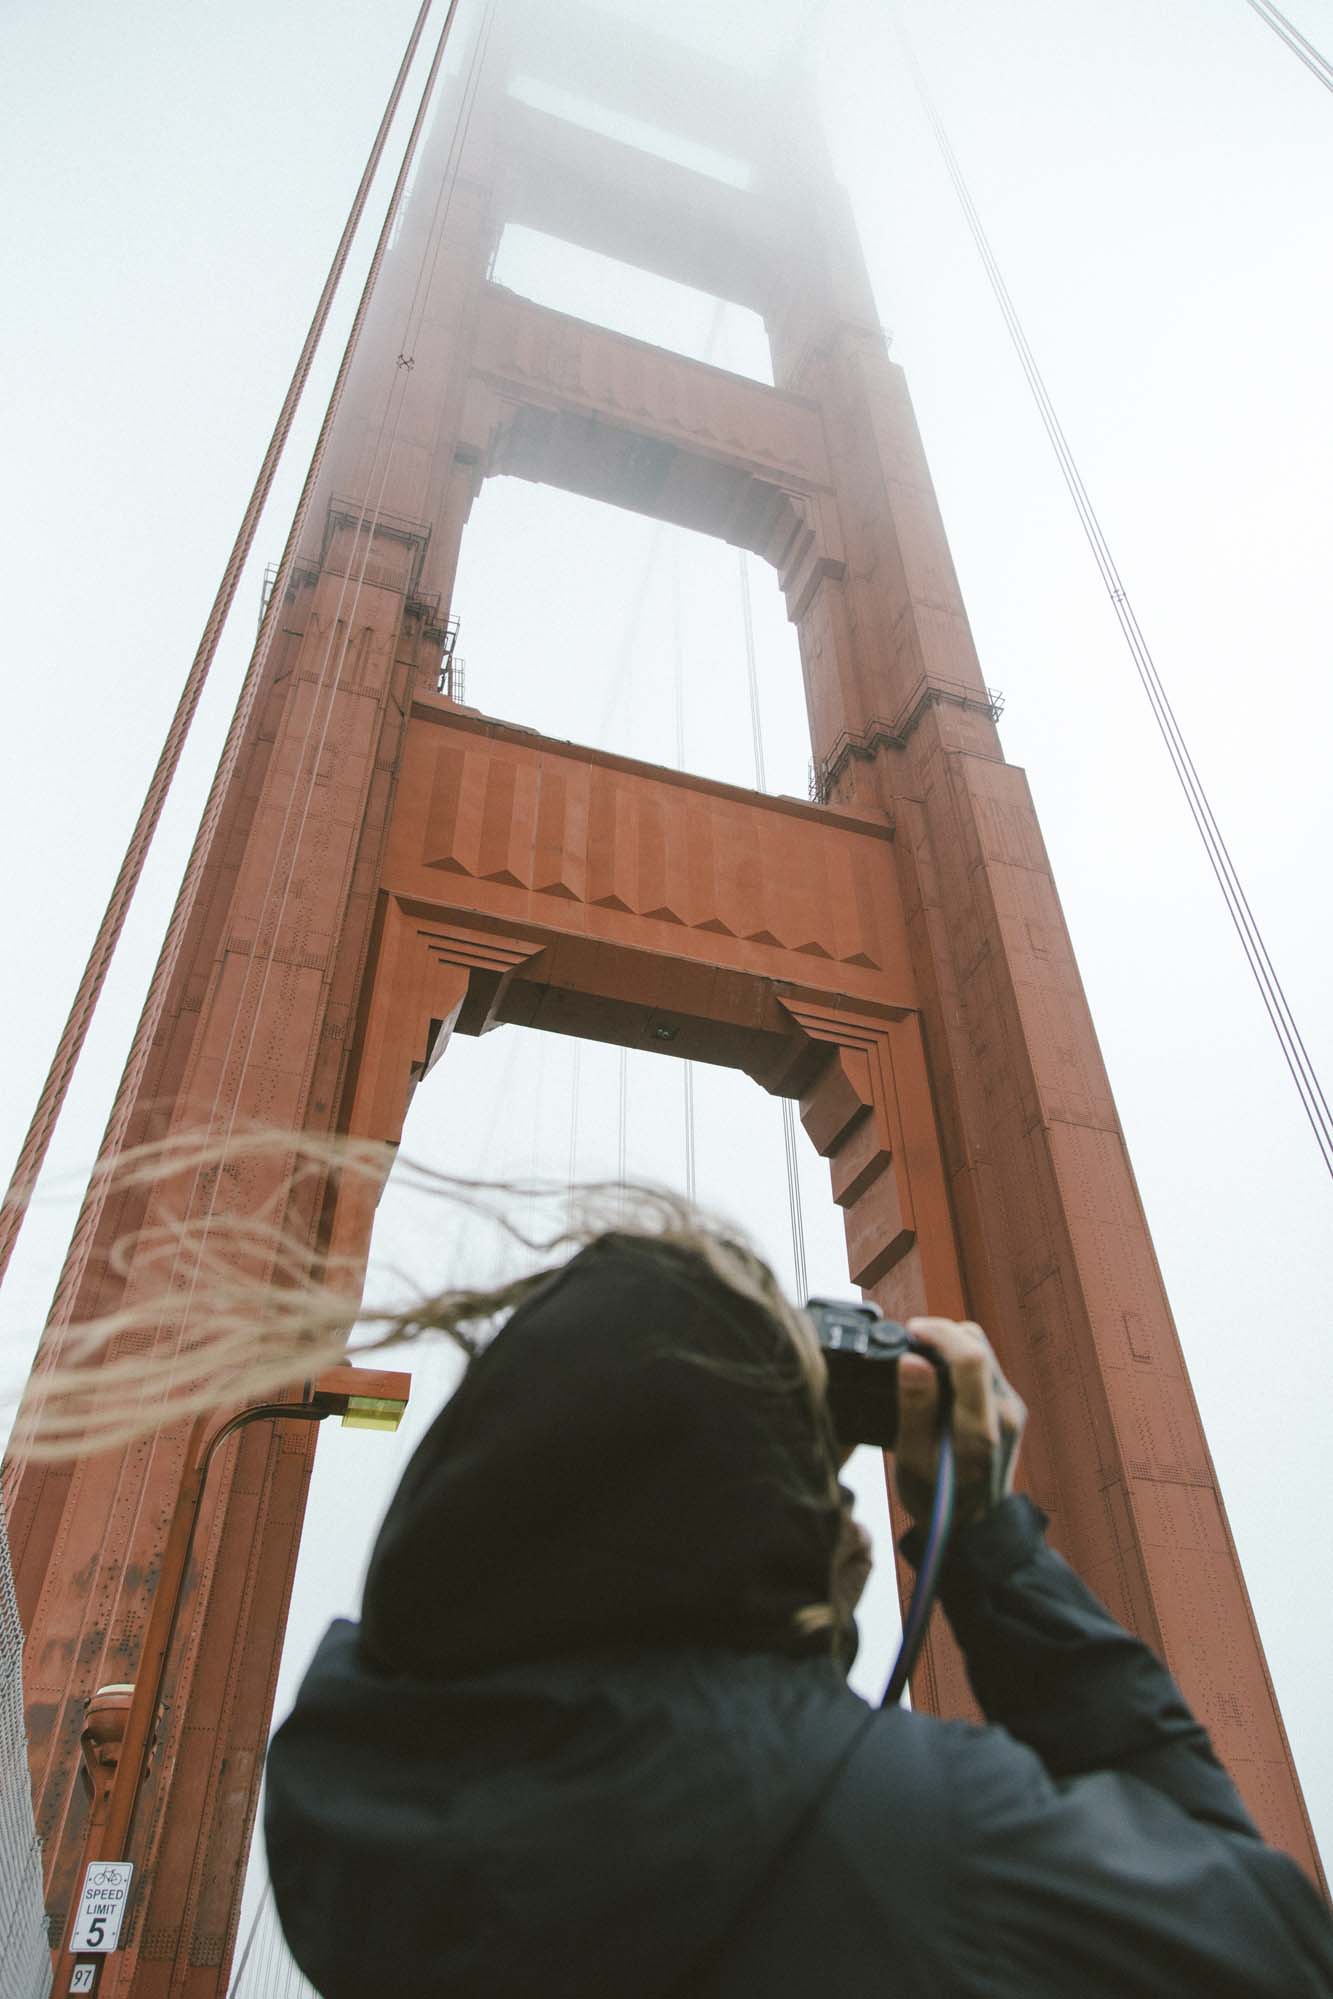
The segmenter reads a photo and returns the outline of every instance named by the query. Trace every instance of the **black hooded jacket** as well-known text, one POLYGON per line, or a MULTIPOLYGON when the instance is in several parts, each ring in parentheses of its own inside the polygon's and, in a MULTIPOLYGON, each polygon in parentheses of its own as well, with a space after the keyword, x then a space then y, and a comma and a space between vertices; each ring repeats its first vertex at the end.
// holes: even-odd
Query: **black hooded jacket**
POLYGON ((371 1562, 361 1623, 332 1626, 270 1751, 265 1828, 277 1907, 296 1960, 327 1999, 405 1992, 465 1999, 801 1999, 810 1994, 1125 1996, 1302 1999, 1333 1993, 1333 1937, 1322 1902, 1292 1862, 1263 1844, 1169 1676, 1044 1545, 1042 1516, 1017 1497, 957 1537, 941 1586, 988 1728, 865 1707, 798 1610, 825 1597, 837 1518, 807 1390, 761 1314, 720 1296, 685 1264, 614 1237, 588 1251, 512 1318, 422 1441, 392 1504, 371 1562))

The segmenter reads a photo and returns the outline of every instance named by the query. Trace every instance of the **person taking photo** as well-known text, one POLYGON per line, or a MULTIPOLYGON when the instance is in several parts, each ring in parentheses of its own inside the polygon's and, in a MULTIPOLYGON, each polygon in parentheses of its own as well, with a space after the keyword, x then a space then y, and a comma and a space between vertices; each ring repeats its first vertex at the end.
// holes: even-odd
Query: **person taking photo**
MULTIPOLYGON (((723 1230, 684 1217, 673 1228, 600 1234, 561 1268, 501 1294, 448 1294, 417 1321, 456 1333, 524 1294, 426 1434, 393 1497, 369 1563, 361 1620, 332 1625, 269 1752, 265 1831, 277 1910, 296 1961, 326 1999, 400 1991, 460 1999, 872 1999, 1004 1999, 1280 1999, 1333 1994, 1333 1932, 1322 1899, 1294 1863, 1263 1842, 1172 1679, 1148 1648, 1120 1627, 1044 1540, 1045 1516, 1011 1485, 1024 1412, 979 1327, 926 1318, 910 1328, 948 1372, 957 1481, 955 1521, 939 1591, 986 1725, 868 1707, 846 1684, 868 1551, 841 1490, 818 1339, 760 1260, 723 1230)), ((912 1525, 903 1549, 918 1560, 938 1462, 937 1371, 924 1358, 901 1362, 895 1478, 912 1525)))

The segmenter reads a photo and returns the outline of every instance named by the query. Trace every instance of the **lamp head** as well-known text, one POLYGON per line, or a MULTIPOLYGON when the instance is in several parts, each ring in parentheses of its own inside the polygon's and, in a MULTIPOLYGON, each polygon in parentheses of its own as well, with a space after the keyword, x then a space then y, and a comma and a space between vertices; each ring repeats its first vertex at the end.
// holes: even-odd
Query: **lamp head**
POLYGON ((309 1387, 308 1400, 329 1413, 341 1415, 343 1427, 393 1432, 397 1429, 410 1395, 411 1376, 407 1372, 371 1369, 345 1364, 324 1371, 309 1387))

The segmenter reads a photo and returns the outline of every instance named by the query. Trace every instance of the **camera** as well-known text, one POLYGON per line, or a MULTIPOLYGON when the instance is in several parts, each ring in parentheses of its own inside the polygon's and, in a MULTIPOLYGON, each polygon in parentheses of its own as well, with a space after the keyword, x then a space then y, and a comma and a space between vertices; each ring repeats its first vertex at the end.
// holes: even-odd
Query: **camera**
POLYGON ((895 1447, 898 1425, 898 1362, 906 1353, 919 1353, 944 1373, 938 1356, 912 1338, 904 1326, 883 1316, 873 1304, 814 1298, 804 1307, 814 1326, 828 1370, 828 1403, 837 1439, 845 1447, 867 1442, 887 1451, 895 1447))

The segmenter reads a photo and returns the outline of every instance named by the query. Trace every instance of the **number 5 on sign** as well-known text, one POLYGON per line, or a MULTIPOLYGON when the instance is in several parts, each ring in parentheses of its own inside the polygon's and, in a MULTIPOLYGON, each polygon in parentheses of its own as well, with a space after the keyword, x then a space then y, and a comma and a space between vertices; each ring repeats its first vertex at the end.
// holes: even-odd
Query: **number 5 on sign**
MULTIPOLYGON (((69 1944, 71 1954, 114 1951, 117 1945, 133 1870, 132 1862, 93 1861, 87 1866, 82 1893, 69 1944)), ((72 1986, 71 1990, 88 1989, 72 1986)))

